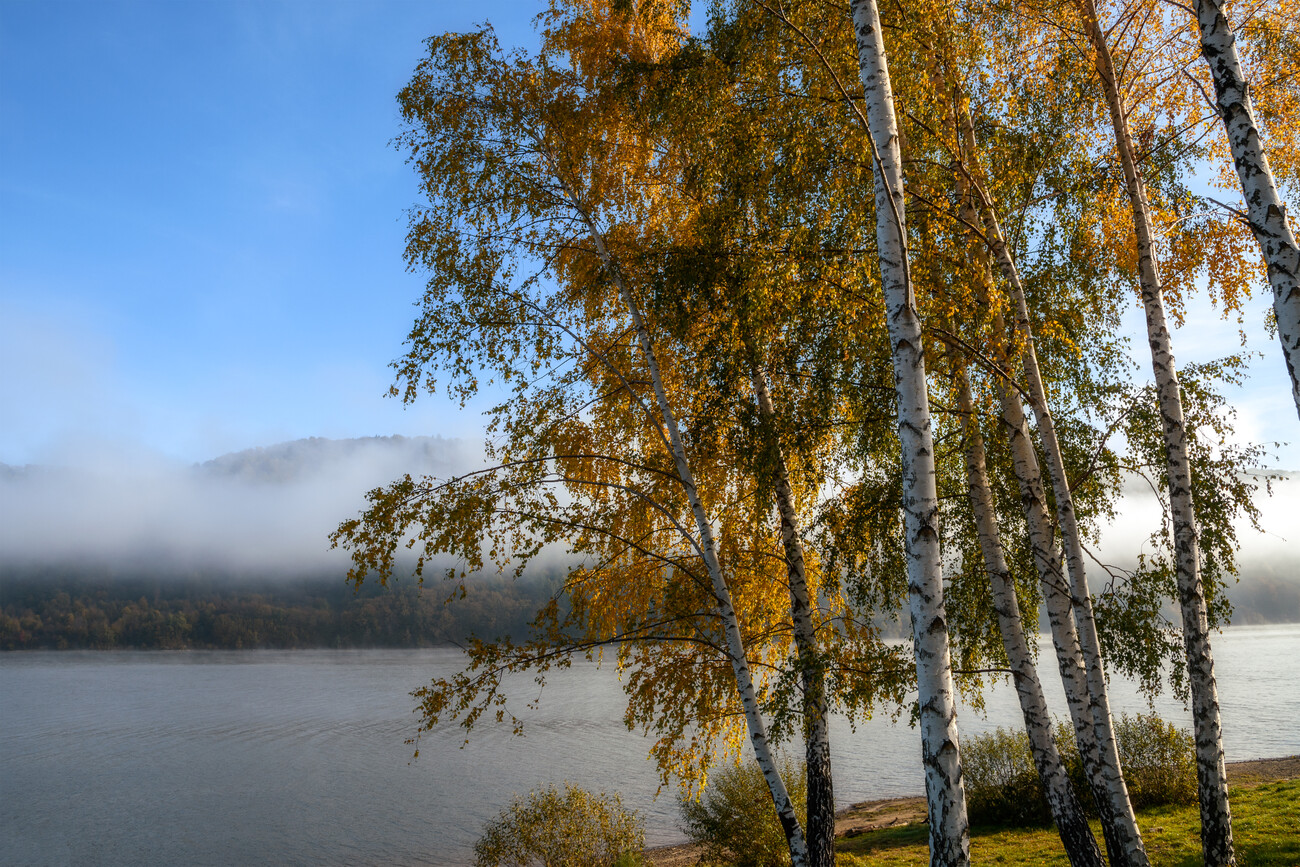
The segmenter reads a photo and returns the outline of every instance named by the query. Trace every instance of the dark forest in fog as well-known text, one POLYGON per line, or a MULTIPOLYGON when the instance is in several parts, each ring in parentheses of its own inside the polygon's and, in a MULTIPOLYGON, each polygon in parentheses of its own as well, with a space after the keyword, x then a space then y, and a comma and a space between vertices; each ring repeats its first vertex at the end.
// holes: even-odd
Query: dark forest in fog
POLYGON ((445 606, 446 589, 432 584, 421 591, 411 583, 388 588, 367 584, 357 593, 341 579, 277 579, 273 581, 204 576, 181 578, 98 578, 66 571, 49 570, 0 576, 0 649, 166 649, 414 648, 459 643, 468 638, 523 637, 536 610, 554 593, 556 581, 546 578, 520 580, 483 579, 467 584, 465 597, 445 606))

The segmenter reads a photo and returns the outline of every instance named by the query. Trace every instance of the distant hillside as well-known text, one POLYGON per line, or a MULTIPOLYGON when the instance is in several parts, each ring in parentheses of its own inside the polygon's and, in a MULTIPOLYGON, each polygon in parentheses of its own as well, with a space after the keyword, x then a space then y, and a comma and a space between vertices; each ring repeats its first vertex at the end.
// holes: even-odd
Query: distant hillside
POLYGON ((1249 625, 1273 623, 1300 623, 1300 569, 1295 559, 1271 563, 1254 563, 1243 569, 1239 582, 1228 587, 1226 595, 1234 607, 1232 623, 1238 625, 1249 625))

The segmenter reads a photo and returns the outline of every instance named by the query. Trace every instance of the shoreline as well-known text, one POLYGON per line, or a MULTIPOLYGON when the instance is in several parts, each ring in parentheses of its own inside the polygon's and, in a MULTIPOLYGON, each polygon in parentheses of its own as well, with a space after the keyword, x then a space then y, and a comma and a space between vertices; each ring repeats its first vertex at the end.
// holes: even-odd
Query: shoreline
MULTIPOLYGON (((926 809, 924 795, 862 801, 836 812, 836 839, 851 838, 870 831, 925 821, 926 809)), ((1269 782, 1300 778, 1300 754, 1284 757, 1226 762, 1230 785, 1247 788, 1269 782)), ((690 867, 698 862, 702 848, 689 842, 645 849, 646 862, 653 867, 690 867)))

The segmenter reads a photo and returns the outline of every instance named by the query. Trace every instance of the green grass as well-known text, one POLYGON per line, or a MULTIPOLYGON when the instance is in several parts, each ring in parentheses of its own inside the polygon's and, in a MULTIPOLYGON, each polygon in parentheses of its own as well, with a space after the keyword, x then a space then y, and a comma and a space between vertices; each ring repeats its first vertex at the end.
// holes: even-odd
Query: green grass
MULTIPOLYGON (((1300 779, 1237 790, 1231 793, 1238 867, 1295 867, 1300 864, 1300 779)), ((1008 865, 1069 865, 1054 829, 1037 829, 974 827, 971 834, 971 859, 973 863, 1008 865)), ((1191 867, 1202 864, 1199 840, 1199 818, 1196 806, 1159 807, 1139 813, 1139 823, 1153 867, 1191 867)), ((927 827, 920 824, 865 833, 840 843, 838 852, 869 860, 870 864, 885 867, 928 864, 927 827)), ((843 858, 843 863, 852 864, 855 859, 843 858)))

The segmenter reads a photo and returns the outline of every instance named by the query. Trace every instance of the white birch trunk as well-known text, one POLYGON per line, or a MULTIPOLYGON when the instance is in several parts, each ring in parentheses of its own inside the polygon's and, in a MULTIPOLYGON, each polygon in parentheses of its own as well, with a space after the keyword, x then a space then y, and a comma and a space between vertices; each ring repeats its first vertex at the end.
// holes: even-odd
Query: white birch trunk
MULTIPOLYGON (((1093 734, 1088 747, 1094 750, 1094 764, 1088 772, 1101 815, 1108 852, 1113 863, 1143 867, 1149 863, 1122 772, 1108 699, 1108 689, 1087 579, 1086 564, 1059 442, 1056 434, 1036 354, 1034 336, 1022 283, 986 190, 975 184, 986 241, 1008 285, 1014 308, 1016 330, 1012 338, 1020 343, 1022 368, 1054 490, 1069 580, 1070 609, 1074 620, 1075 643, 1081 653, 1090 718, 1093 734)), ((1014 430, 1023 426, 1027 446, 1028 431, 1018 397, 1012 394, 1008 383, 1001 384, 1003 410, 1014 430)), ((975 154, 974 134, 968 116, 962 115, 962 134, 967 152, 975 154)), ((1032 469, 1035 484, 1041 488, 1041 476, 1035 459, 1032 469)), ((995 327, 1000 335, 1006 333, 999 313, 995 327)), ((1076 728, 1082 718, 1071 711, 1076 728)), ((1046 499, 1039 500, 1046 516, 1046 499)))
POLYGON ((1099 756, 1098 768, 1113 824, 1109 830, 1108 847, 1112 847, 1112 861, 1142 867, 1149 863, 1123 776, 1109 703, 1107 683, 1088 581, 1085 557, 1061 450, 1037 360, 1032 329, 1022 285, 991 209, 985 208, 985 226, 1010 287, 1015 308, 1016 332, 1022 348, 1022 365, 1028 387, 1029 402, 1036 421, 1055 496, 1071 596, 1072 608, 1084 664, 1092 719, 1099 756))
POLYGON ((1098 74, 1109 109, 1132 212, 1138 249, 1139 281, 1167 451, 1167 473, 1174 532, 1175 563, 1189 681, 1192 698, 1203 850, 1207 867, 1235 864, 1220 717, 1200 564, 1190 465, 1179 383, 1164 313, 1162 287, 1155 257, 1150 212, 1144 183, 1139 173, 1129 129, 1118 91, 1118 82, 1107 43, 1092 0, 1081 0, 1088 34, 1096 57, 1098 74))
MULTIPOLYGON (((807 784, 806 812, 808 856, 811 867, 834 867, 835 812, 824 661, 818 650, 797 513, 783 452, 779 443, 774 443, 775 465, 775 491, 788 578, 793 632, 801 674, 807 784)), ((761 418, 770 424, 776 419, 765 375, 755 365, 750 373, 761 418)))
POLYGON ((931 865, 967 865, 969 861, 969 832, 959 750, 954 693, 944 604, 934 456, 920 321, 915 308, 907 261, 901 155, 892 92, 876 0, 852 0, 851 7, 870 134, 875 158, 875 196, 877 240, 898 403, 910 613, 918 682, 922 747, 930 828, 931 865))
POLYGON ((1295 405, 1300 414, 1300 250, 1291 227, 1254 120, 1248 85, 1242 71, 1232 30, 1223 12, 1220 0, 1194 0, 1203 55, 1212 73, 1218 111, 1224 124, 1235 168, 1240 180, 1250 225, 1260 246, 1273 292, 1278 334, 1292 386, 1295 405))
POLYGON ((679 479, 696 524, 701 554, 709 573, 717 606, 716 611, 724 626, 728 651, 754 754, 766 781, 780 822, 787 838, 793 867, 808 867, 808 852, 804 832, 776 763, 758 700, 730 590, 719 560, 712 527, 699 496, 676 418, 666 392, 651 337, 621 269, 608 252, 601 235, 584 212, 583 216, 598 253, 608 269, 630 316, 649 371, 657 404, 666 429, 679 479))
POLYGON ((1112 864, 1124 863, 1122 835, 1116 831, 1116 811, 1106 785, 1101 752, 1098 743, 1084 661, 1077 632, 1068 582, 1055 546, 1054 531, 1027 420, 1018 397, 1008 383, 997 382, 1002 413, 1018 483, 1033 556, 1038 571, 1055 652, 1077 744, 1092 794, 1100 815, 1104 839, 1112 864))
POLYGON ((1072 787, 1056 746, 1051 718, 1025 634, 1016 592, 1001 544, 1000 532, 987 474, 985 451, 965 368, 958 365, 956 372, 958 391, 958 408, 963 417, 969 494, 985 567, 989 577, 991 596, 1020 704, 1034 762, 1040 778, 1053 819, 1072 867, 1103 867, 1104 861, 1072 787))

